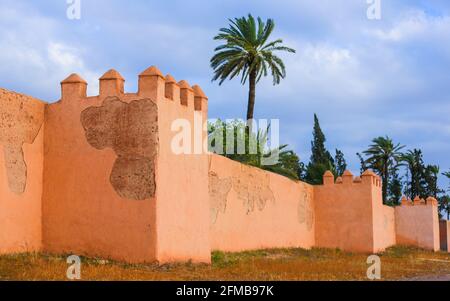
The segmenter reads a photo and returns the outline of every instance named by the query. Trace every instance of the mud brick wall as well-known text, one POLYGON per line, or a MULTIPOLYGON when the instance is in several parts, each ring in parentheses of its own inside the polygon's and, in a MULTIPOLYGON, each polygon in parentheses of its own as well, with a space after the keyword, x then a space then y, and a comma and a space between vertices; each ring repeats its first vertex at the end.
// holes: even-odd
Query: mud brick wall
POLYGON ((41 207, 43 164, 44 110, 45 104, 41 101, 34 98, 5 90, 0 88, 0 227, 0 254, 9 253, 38 251, 41 247, 41 224, 42 216, 41 207))
POLYGON ((238 163, 217 155, 210 155, 209 180, 211 236, 211 250, 232 251, 239 251, 266 248, 276 248, 293 247, 310 248, 315 245, 315 224, 313 187, 307 184, 291 180, 282 176, 238 163))
POLYGON ((111 258, 129 262, 210 261, 208 228, 207 185, 207 155, 175 155, 169 146, 174 134, 171 125, 174 119, 183 118, 191 122, 195 116, 206 116, 206 97, 199 94, 200 87, 191 88, 186 82, 174 83, 172 77, 165 78, 154 66, 139 74, 139 89, 137 93, 124 93, 124 79, 116 70, 109 70, 100 79, 100 92, 98 96, 87 97, 86 92, 87 83, 75 73, 61 83, 63 97, 56 103, 48 105, 46 112, 44 188, 43 199, 43 241, 45 251, 57 253, 72 253, 111 258))
POLYGON ((395 207, 396 225, 396 236, 397 244, 404 245, 408 245, 427 249, 437 251, 440 249, 439 233, 439 228, 438 205, 436 200, 432 198, 425 200, 417 198, 413 201, 404 199, 401 206, 395 207))
POLYGON ((325 173, 323 185, 313 186, 208 153, 206 123, 208 115, 208 99, 200 87, 183 80, 178 82, 170 75, 165 76, 155 67, 149 67, 138 76, 138 92, 128 93, 124 91, 124 78, 115 70, 108 71, 100 78, 99 95, 87 96, 87 82, 74 73, 61 82, 61 100, 49 104, 28 96, 0 89, 0 254, 39 251, 61 254, 74 254, 107 258, 128 262, 183 262, 188 261, 210 263, 212 250, 239 251, 265 248, 310 247, 339 248, 346 251, 371 253, 382 251, 395 244, 406 244, 435 250, 439 249, 439 225, 436 199, 410 201, 405 199, 396 209, 382 205, 380 178, 369 170, 360 177, 355 177, 348 171, 335 180, 330 172, 325 173))
POLYGON ((346 251, 372 253, 382 251, 386 248, 395 244, 394 214, 393 209, 382 205, 381 188, 381 181, 379 177, 369 170, 360 177, 355 177, 347 170, 342 177, 335 179, 331 172, 327 172, 324 176, 323 185, 315 186, 316 237, 316 246, 328 248, 338 248, 346 251))

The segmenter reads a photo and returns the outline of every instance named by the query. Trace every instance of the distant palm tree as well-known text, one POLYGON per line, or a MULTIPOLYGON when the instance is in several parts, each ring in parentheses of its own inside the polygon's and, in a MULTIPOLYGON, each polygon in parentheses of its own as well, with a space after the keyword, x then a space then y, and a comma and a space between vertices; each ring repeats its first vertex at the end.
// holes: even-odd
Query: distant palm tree
POLYGON ((397 167, 399 162, 402 157, 401 149, 405 147, 398 144, 394 144, 392 140, 388 137, 379 137, 372 140, 372 143, 367 150, 363 152, 367 157, 366 162, 367 166, 375 171, 381 176, 383 184, 382 190, 383 198, 383 202, 387 202, 388 180, 389 182, 390 173, 393 168, 397 167))
POLYGON ((442 190, 438 187, 438 179, 440 171, 440 167, 437 165, 427 165, 425 168, 425 173, 426 191, 428 195, 438 199, 438 194, 439 194, 446 191, 442 190))
POLYGON ((401 156, 402 165, 406 166, 407 171, 406 194, 413 198, 417 196, 425 197, 424 181, 425 173, 425 164, 424 166, 422 151, 418 149, 409 150, 401 156))
POLYGON ((444 177, 445 175, 450 181, 450 171, 448 172, 443 173, 444 177))
POLYGON ((266 23, 258 17, 256 21, 249 13, 248 17, 236 18, 230 21, 229 28, 222 28, 214 39, 224 41, 224 43, 215 49, 216 54, 211 58, 211 66, 214 70, 214 74, 213 81, 220 80, 219 85, 221 85, 227 78, 232 79, 241 74, 241 83, 244 84, 249 80, 249 91, 247 113, 247 120, 253 119, 256 93, 256 85, 263 75, 267 77, 269 70, 273 78, 273 85, 280 84, 281 79, 285 78, 286 74, 285 66, 282 60, 273 53, 276 51, 286 51, 291 53, 295 53, 294 49, 282 45, 283 40, 279 39, 269 42, 267 42, 274 29, 275 25, 274 20, 268 19, 266 23))
POLYGON ((450 181, 450 171, 448 172, 443 173, 444 177, 445 175, 450 181))
POLYGON ((450 222, 450 196, 447 195, 440 197, 439 202, 440 206, 439 207, 440 211, 445 212, 447 216, 447 220, 449 220, 450 222))

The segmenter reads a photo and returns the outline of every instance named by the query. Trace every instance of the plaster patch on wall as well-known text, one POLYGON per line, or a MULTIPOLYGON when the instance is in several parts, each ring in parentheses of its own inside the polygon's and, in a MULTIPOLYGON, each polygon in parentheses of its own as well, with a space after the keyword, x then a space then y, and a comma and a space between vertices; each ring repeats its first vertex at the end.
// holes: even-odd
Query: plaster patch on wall
POLYGON ((298 205, 298 220, 300 224, 306 224, 307 231, 311 231, 313 227, 314 223, 314 212, 311 195, 305 187, 303 191, 303 192, 300 196, 299 202, 298 205))
POLYGON ((124 198, 135 200, 144 200, 153 197, 156 189, 155 178, 155 160, 157 153, 157 134, 158 130, 157 117, 157 105, 150 99, 134 100, 128 103, 122 101, 117 97, 107 97, 101 107, 91 107, 84 110, 81 114, 81 123, 84 129, 88 143, 95 148, 101 150, 109 147, 113 149, 118 156, 111 173, 110 181, 117 194, 124 198))
POLYGON ((17 93, 8 91, 4 89, 0 89, 0 98, 1 102, 0 111, 0 144, 4 146, 4 151, 5 165, 7 173, 8 185, 11 191, 17 194, 21 194, 26 190, 27 176, 27 168, 22 147, 24 143, 33 144, 41 128, 44 121, 44 104, 33 98, 17 93))
POLYGON ((220 179, 218 175, 214 172, 209 172, 209 192, 211 208, 210 209, 211 224, 215 224, 219 213, 225 213, 227 202, 227 198, 232 186, 232 182, 231 178, 220 179))
POLYGON ((232 187, 237 192, 238 198, 244 201, 244 205, 246 208, 248 214, 255 211, 256 208, 261 211, 265 208, 267 202, 275 202, 275 198, 270 186, 270 176, 265 172, 248 166, 242 165, 239 175, 232 178, 232 187))

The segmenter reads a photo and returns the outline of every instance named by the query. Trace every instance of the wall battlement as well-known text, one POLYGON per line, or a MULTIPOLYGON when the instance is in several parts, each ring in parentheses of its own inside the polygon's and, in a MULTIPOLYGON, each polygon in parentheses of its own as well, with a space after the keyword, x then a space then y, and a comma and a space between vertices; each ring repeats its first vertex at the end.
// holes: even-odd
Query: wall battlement
POLYGON ((438 202, 435 198, 431 197, 428 197, 426 200, 422 198, 418 197, 414 198, 414 200, 412 200, 409 198, 407 198, 404 196, 401 201, 401 206, 421 206, 432 205, 437 207, 438 206, 438 202))
POLYGON ((381 188, 382 186, 380 177, 370 170, 367 171, 360 176, 354 177, 352 173, 348 170, 346 170, 341 177, 337 177, 335 181, 334 176, 329 170, 324 175, 323 180, 324 186, 335 185, 341 185, 339 184, 348 185, 359 184, 377 187, 381 188))
MULTIPOLYGON (((39 251, 64 254, 68 253, 114 259, 129 262, 174 262, 179 261, 210 262, 211 250, 235 251, 281 247, 321 247, 340 248, 347 251, 374 253, 401 242, 436 250, 436 239, 439 235, 437 203, 434 199, 404 200, 396 209, 382 205, 381 178, 370 170, 355 178, 349 170, 335 180, 330 171, 324 174, 323 185, 313 186, 232 161, 217 155, 195 151, 191 154, 173 152, 172 145, 177 132, 172 130, 174 122, 181 119, 194 126, 197 119, 208 120, 208 98, 198 85, 191 86, 186 80, 177 81, 169 74, 165 76, 153 65, 138 75, 138 91, 128 94, 124 88, 125 79, 113 68, 99 78, 99 94, 87 97, 87 83, 80 75, 72 74, 61 82, 61 99, 55 103, 47 103, 0 88, 0 253, 39 251)), ((207 138, 206 128, 202 128, 202 137, 207 138)))
POLYGON ((162 99, 170 100, 193 111, 200 111, 207 112, 208 106, 208 99, 199 85, 192 86, 185 80, 181 80, 177 83, 175 79, 169 74, 164 77, 160 70, 156 66, 151 66, 138 75, 138 91, 135 93, 125 93, 124 88, 125 80, 117 70, 111 69, 99 78, 99 96, 87 96, 87 83, 82 77, 77 74, 72 74, 61 82, 61 101, 68 100, 102 98, 113 96, 120 97, 124 96, 147 97, 153 100, 162 99))
POLYGON ((370 170, 365 171, 361 176, 355 177, 350 171, 346 170, 343 175, 335 180, 333 174, 328 170, 323 177, 323 185, 315 186, 316 245, 320 247, 337 248, 368 253, 382 251, 386 248, 395 244, 393 209, 383 205, 381 183, 380 177, 370 170))

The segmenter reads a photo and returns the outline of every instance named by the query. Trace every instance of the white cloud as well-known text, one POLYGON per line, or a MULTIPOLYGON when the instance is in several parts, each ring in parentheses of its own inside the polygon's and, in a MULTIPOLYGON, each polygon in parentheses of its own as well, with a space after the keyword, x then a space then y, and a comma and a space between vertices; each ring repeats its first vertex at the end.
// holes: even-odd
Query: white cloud
MULTIPOLYGON (((45 4, 32 4, 26 1, 2 1, 0 12, 0 86, 49 100, 59 97, 59 82, 72 72, 77 72, 88 81, 90 94, 97 94, 98 77, 110 67, 118 68, 128 80, 127 84, 135 85, 136 74, 151 64, 158 65, 164 73, 169 72, 177 78, 200 83, 210 98, 211 117, 240 117, 245 114, 247 89, 234 80, 221 87, 210 81, 212 73, 208 63, 216 42, 211 39, 221 26, 225 26, 227 18, 244 15, 251 10, 254 15, 275 18, 277 25, 274 38, 283 37, 287 45, 297 49, 297 54, 282 55, 287 67, 287 78, 274 88, 269 77, 258 85, 256 112, 257 117, 280 118, 284 142, 288 142, 307 159, 312 127, 312 113, 317 112, 328 139, 330 149, 337 147, 354 157, 354 151, 364 149, 373 137, 388 134, 403 144, 422 146, 438 145, 444 151, 450 129, 446 118, 450 110, 448 104, 447 71, 450 60, 450 16, 425 13, 415 0, 383 1, 382 21, 368 21, 366 17, 367 3, 363 0, 284 0, 277 4, 272 1, 249 1, 243 5, 236 0, 217 2, 198 1, 187 8, 181 0, 169 4, 159 1, 138 1, 126 7, 121 1, 103 0, 85 3, 81 21, 75 23, 59 19, 53 8, 47 9, 45 4)), ((447 153, 436 151, 437 157, 447 169, 450 163, 447 153)), ((444 11, 429 3, 430 10, 444 11)))
POLYGON ((397 18, 400 19, 389 28, 385 29, 376 29, 367 31, 367 33, 381 40, 395 42, 401 42, 424 37, 435 37, 437 36, 442 37, 449 33, 450 33, 450 16, 433 16, 427 15, 423 10, 410 10, 397 18))
POLYGON ((89 83, 88 88, 88 94, 94 95, 98 95, 98 82, 99 74, 90 70, 90 69, 86 67, 81 55, 79 49, 67 46, 60 42, 56 42, 50 41, 47 48, 47 52, 48 60, 50 63, 51 69, 56 69, 58 74, 65 76, 74 72, 79 72, 80 75, 89 83))
POLYGON ((312 44, 308 42, 299 42, 292 40, 286 44, 298 49, 296 55, 283 55, 285 63, 287 67, 287 78, 281 82, 280 87, 274 88, 269 80, 265 81, 262 87, 263 93, 268 95, 268 98, 273 97, 282 97, 281 101, 291 101, 295 95, 302 96, 304 100, 316 99, 323 102, 327 102, 331 100, 335 103, 347 103, 352 102, 356 99, 369 101, 369 96, 374 94, 374 86, 372 82, 364 77, 361 63, 356 54, 354 54, 350 48, 336 46, 326 43, 312 44))
POLYGON ((54 42, 50 42, 48 46, 48 57, 50 62, 59 66, 67 71, 68 70, 79 69, 84 68, 84 64, 76 54, 76 49, 67 46, 61 43, 54 42))
POLYGON ((60 40, 56 33, 58 26, 53 20, 25 11, 21 8, 2 8, 0 12, 0 49, 2 49, 0 57, 0 74, 6 75, 0 81, 0 86, 7 88, 21 87, 19 91, 48 101, 55 101, 59 96, 58 83, 71 73, 77 72, 89 82, 89 94, 98 94, 98 80, 99 74, 86 66, 83 59, 83 51, 60 40), (14 26, 9 25, 14 22, 14 26))

